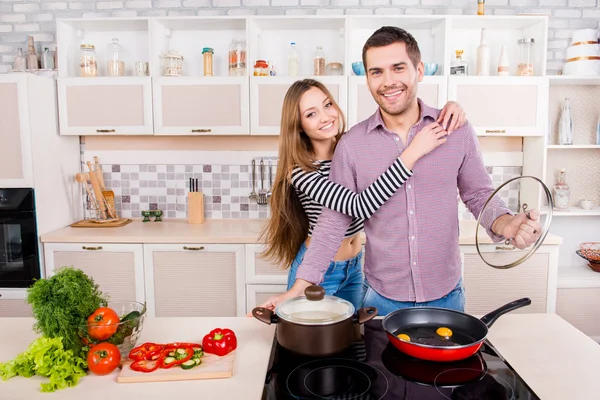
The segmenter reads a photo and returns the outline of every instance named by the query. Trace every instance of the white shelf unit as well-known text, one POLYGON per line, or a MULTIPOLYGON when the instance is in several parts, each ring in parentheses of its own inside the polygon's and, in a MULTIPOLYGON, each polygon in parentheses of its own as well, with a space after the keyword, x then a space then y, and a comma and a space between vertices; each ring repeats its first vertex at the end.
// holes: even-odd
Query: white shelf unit
MULTIPOLYGON (((587 217, 600 216, 600 206, 596 206, 589 210, 586 210, 576 206, 575 207, 571 207, 566 210, 559 211, 554 209, 553 213, 553 217, 587 217)), ((548 214, 547 206, 545 209, 542 209, 542 214, 548 214)))
POLYGON ((592 149, 600 149, 600 145, 588 144, 590 145, 548 145, 547 148, 551 150, 571 150, 592 149))
POLYGON ((347 17, 328 16, 294 17, 282 18, 278 16, 249 17, 249 44, 248 48, 249 66, 249 72, 253 70, 254 63, 258 60, 264 60, 273 64, 277 76, 289 76, 288 59, 291 43, 295 42, 299 60, 298 79, 314 76, 313 60, 317 47, 321 45, 326 56, 325 63, 338 62, 342 63, 346 76, 348 72, 348 67, 346 45, 347 17))
MULTIPOLYGON (((156 77, 163 76, 161 65, 161 56, 171 50, 177 51, 183 58, 182 75, 188 77, 204 77, 203 55, 202 51, 204 47, 213 48, 213 77, 228 77, 229 49, 232 39, 241 39, 247 42, 247 19, 243 17, 172 17, 170 18, 156 18, 151 20, 151 76, 156 77)), ((246 71, 250 68, 250 59, 246 57, 246 71)), ((208 75, 205 79, 212 79, 208 75)))
POLYGON ((125 76, 134 76, 135 62, 140 61, 150 62, 152 68, 152 63, 150 59, 151 50, 150 27, 151 20, 147 18, 101 18, 97 19, 57 19, 58 78, 65 78, 79 77, 80 44, 91 44, 95 46, 98 71, 98 77, 108 76, 106 63, 107 49, 113 38, 117 38, 125 51, 125 76))
POLYGON ((460 49, 465 50, 462 57, 468 64, 469 74, 474 75, 476 70, 476 50, 480 43, 482 27, 486 29, 486 37, 491 56, 490 76, 498 76, 496 68, 498 63, 502 45, 505 45, 507 49, 511 76, 516 75, 520 54, 518 40, 524 38, 533 38, 535 42, 532 50, 534 71, 534 76, 546 76, 546 61, 548 30, 548 18, 544 16, 482 16, 470 15, 468 16, 454 16, 450 18, 450 22, 447 52, 450 56, 445 61, 449 63, 455 56, 455 50, 460 49))

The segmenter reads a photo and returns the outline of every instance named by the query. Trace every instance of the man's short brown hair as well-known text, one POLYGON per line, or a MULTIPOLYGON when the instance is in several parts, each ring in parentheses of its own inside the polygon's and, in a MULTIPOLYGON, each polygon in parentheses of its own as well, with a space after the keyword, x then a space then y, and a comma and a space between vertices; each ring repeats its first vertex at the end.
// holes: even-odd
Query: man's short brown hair
POLYGON ((390 26, 384 26, 373 33, 366 42, 362 51, 362 58, 365 70, 367 70, 366 53, 368 49, 376 47, 382 47, 390 45, 394 43, 405 43, 408 55, 416 69, 421 60, 421 53, 417 42, 411 34, 401 28, 390 26))

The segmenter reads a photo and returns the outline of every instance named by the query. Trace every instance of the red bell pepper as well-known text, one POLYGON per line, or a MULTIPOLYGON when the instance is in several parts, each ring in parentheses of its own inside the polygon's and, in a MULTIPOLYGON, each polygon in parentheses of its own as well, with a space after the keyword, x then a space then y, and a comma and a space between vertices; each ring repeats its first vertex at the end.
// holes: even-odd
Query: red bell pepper
POLYGON ((160 360, 153 361, 147 360, 138 360, 131 364, 130 368, 135 371, 147 373, 155 371, 159 367, 160 361, 160 360))
POLYGON ((170 349, 172 350, 178 348, 185 348, 190 347, 194 349, 200 349, 202 348, 201 344, 192 343, 184 342, 173 342, 175 343, 170 343, 166 344, 164 348, 166 349, 170 349))
POLYGON ((135 348, 131 350, 128 357, 136 361, 145 360, 156 360, 163 350, 164 346, 163 345, 147 342, 142 345, 135 348))
POLYGON ((203 338, 202 344, 203 350, 206 353, 214 354, 218 356, 225 356, 237 348, 237 339, 235 334, 232 330, 218 328, 213 330, 203 338))

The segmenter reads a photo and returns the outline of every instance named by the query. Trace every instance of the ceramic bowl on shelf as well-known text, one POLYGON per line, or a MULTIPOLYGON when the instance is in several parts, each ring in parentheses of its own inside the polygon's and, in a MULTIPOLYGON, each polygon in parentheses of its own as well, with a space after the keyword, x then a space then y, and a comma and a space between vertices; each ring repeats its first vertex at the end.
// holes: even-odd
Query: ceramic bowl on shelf
POLYGON ((362 61, 358 61, 360 62, 353 62, 352 65, 352 69, 356 76, 363 76, 365 75, 365 71, 364 66, 362 61))
POLYGON ((579 201, 579 205, 582 209, 586 210, 590 210, 595 206, 595 202, 594 200, 584 199, 580 199, 579 201))
POLYGON ((438 64, 436 63, 424 63, 424 75, 429 76, 435 75, 438 70, 438 64))

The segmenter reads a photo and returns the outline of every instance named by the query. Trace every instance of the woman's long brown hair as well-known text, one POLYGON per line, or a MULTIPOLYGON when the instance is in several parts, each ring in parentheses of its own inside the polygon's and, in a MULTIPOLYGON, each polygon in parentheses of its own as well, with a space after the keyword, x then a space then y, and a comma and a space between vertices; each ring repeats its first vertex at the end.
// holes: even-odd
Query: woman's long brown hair
POLYGON ((300 100, 303 94, 312 88, 318 88, 328 97, 339 114, 339 131, 335 139, 336 144, 345 130, 345 121, 343 113, 328 89, 321 82, 311 79, 306 79, 294 82, 288 90, 284 99, 282 112, 277 171, 272 190, 272 195, 270 199, 271 216, 261 235, 266 247, 263 257, 287 269, 295 258, 300 247, 307 237, 309 229, 308 219, 292 184, 291 179, 292 170, 298 166, 307 171, 313 171, 319 168, 315 161, 314 150, 310 139, 303 131, 299 106, 300 100))

